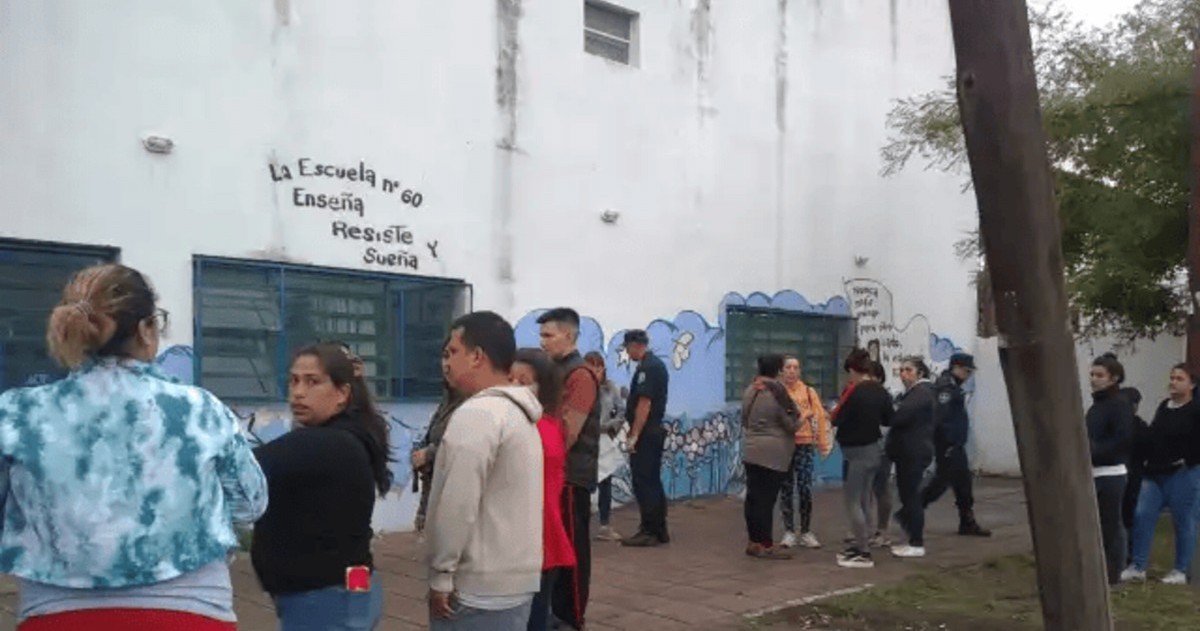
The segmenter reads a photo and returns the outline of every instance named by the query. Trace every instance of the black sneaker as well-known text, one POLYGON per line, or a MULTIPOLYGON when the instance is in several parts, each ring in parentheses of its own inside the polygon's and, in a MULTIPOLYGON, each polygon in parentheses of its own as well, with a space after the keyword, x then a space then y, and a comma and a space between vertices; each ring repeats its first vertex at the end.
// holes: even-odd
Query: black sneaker
POLYGON ((976 522, 972 520, 972 521, 961 523, 958 532, 959 536, 986 537, 991 537, 992 535, 991 531, 983 528, 976 522))
POLYGON ((838 556, 837 563, 840 567, 852 569, 869 569, 875 567, 870 553, 854 550, 838 556))
POLYGON ((641 532, 633 536, 622 541, 620 545, 628 547, 655 547, 663 543, 658 537, 642 532, 641 532))

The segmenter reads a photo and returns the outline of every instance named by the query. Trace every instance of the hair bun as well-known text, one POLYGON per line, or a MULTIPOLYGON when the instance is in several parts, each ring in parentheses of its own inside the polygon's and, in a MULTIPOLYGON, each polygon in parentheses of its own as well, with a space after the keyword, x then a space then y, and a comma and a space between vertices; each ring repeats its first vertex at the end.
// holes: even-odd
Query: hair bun
POLYGON ((111 318, 101 313, 97 313, 90 302, 85 301, 61 302, 51 313, 47 330, 47 341, 51 355, 64 366, 73 369, 81 365, 88 355, 101 348, 111 339, 115 332, 116 324, 111 318))

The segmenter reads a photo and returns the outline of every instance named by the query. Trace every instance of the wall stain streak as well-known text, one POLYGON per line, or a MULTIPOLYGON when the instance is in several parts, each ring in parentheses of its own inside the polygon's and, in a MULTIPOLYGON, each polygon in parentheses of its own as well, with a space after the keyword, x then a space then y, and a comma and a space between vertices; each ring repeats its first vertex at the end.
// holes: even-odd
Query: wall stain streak
POLYGON ((776 127, 781 132, 786 131, 786 113, 788 89, 788 0, 777 0, 778 12, 778 22, 775 61, 776 107, 776 127))
POLYGON ((895 62, 898 58, 898 39, 899 35, 898 16, 898 0, 890 0, 889 5, 889 19, 890 37, 892 61, 895 62))
POLYGON ((496 272, 501 288, 500 307, 504 310, 511 310, 515 304, 513 258, 513 236, 511 230, 513 207, 513 155, 517 150, 518 120, 518 79, 517 64, 520 51, 519 28, 522 15, 522 0, 496 0, 497 31, 497 55, 495 96, 498 113, 499 136, 497 140, 493 234, 496 245, 496 272))
POLYGON ((711 61, 714 43, 714 29, 712 21, 712 0, 696 0, 696 4, 692 12, 692 31, 695 42, 696 52, 696 62, 698 107, 701 120, 716 115, 716 110, 712 103, 711 84, 711 61))
POLYGON ((279 26, 288 26, 290 23, 291 5, 291 0, 274 0, 274 8, 279 26))
POLYGON ((496 77, 496 102, 502 114, 504 125, 500 143, 501 148, 510 150, 516 147, 517 121, 517 94, 518 90, 517 69, 517 60, 519 53, 519 26, 522 15, 522 0, 497 0, 498 38, 496 77))
POLYGON ((788 0, 777 0, 777 33, 775 57, 776 119, 777 135, 776 141, 775 206, 775 231, 776 235, 775 252, 775 286, 782 286, 785 266, 784 255, 784 234, 786 153, 787 101, 789 87, 788 80, 788 0))

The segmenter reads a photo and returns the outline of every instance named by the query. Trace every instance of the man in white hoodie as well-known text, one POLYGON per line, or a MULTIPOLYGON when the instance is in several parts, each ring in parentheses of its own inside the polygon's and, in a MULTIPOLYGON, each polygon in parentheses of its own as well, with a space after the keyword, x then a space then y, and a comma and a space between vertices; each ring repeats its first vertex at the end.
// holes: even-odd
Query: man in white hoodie
POLYGON ((450 385, 468 398, 450 417, 435 463, 427 515, 431 630, 438 631, 521 631, 527 627, 532 599, 540 587, 543 546, 543 452, 536 424, 543 410, 529 388, 509 386, 509 373, 516 349, 512 327, 497 314, 485 311, 468 314, 455 321, 443 353, 443 371, 450 385))

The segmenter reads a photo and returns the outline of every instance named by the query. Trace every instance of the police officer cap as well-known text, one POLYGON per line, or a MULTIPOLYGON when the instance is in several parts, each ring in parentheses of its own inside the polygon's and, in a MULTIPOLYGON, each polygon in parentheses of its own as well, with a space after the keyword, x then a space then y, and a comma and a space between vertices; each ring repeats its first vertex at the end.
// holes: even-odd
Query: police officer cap
POLYGON ((976 370, 974 359, 972 355, 965 353, 955 353, 950 358, 949 363, 951 367, 956 366, 962 366, 972 370, 976 370))

